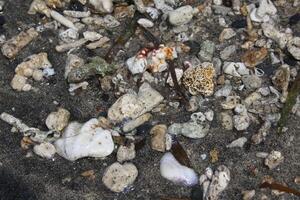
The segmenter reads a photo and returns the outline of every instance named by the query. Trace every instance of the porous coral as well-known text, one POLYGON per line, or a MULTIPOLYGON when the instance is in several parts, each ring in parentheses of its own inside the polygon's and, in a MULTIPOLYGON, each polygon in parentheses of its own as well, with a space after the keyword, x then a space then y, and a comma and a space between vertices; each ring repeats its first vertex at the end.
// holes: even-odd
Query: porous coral
POLYGON ((184 85, 192 95, 202 94, 206 96, 210 96, 213 94, 214 90, 214 82, 215 70, 212 63, 205 63, 201 65, 194 68, 190 68, 186 70, 183 76, 183 83, 184 85))

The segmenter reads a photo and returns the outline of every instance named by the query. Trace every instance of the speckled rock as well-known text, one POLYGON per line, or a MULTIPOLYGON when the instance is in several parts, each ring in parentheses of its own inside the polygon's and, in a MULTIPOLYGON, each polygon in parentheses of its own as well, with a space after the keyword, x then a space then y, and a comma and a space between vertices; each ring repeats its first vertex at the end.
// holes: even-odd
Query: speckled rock
POLYGON ((120 163, 116 162, 115 162, 107 168, 102 179, 104 185, 112 191, 115 192, 120 192, 125 191, 123 190, 134 182, 138 175, 138 171, 135 165, 131 163, 126 163, 122 165, 120 163))
POLYGON ((194 8, 189 5, 185 6, 184 6, 177 8, 177 9, 170 12, 169 13, 169 21, 172 25, 177 26, 179 26, 188 23, 193 18, 194 12, 194 8))

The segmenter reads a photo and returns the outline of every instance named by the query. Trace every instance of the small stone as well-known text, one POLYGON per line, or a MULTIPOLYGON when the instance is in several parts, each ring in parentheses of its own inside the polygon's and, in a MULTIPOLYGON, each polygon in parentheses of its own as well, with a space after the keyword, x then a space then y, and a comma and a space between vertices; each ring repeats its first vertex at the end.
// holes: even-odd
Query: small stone
POLYGON ((237 77, 241 77, 243 75, 249 75, 250 73, 249 68, 248 70, 244 63, 237 62, 239 63, 231 62, 225 62, 223 67, 224 73, 229 75, 237 77))
POLYGON ((242 79, 244 86, 245 84, 245 88, 251 90, 249 91, 254 90, 261 87, 262 83, 262 82, 261 78, 255 75, 244 75, 243 77, 242 75, 242 79))
POLYGON ((266 158, 269 154, 270 153, 262 152, 257 152, 256 155, 256 157, 261 158, 266 158))
POLYGON ((232 115, 227 112, 221 112, 220 116, 221 120, 222 127, 223 127, 227 130, 232 130, 233 128, 233 122, 232 115))
POLYGON ((209 172, 209 176, 206 172, 204 180, 201 185, 202 185, 203 189, 204 196, 205 198, 203 199, 209 199, 214 200, 219 199, 219 195, 225 190, 229 183, 231 178, 229 169, 226 166, 222 165, 218 167, 213 174, 209 172))
POLYGON ((258 50, 249 50, 241 57, 242 63, 243 61, 248 68, 253 68, 263 62, 266 58, 268 54, 268 49, 263 47, 258 50))
POLYGON ((208 61, 208 62, 212 61, 213 56, 215 49, 215 45, 212 41, 206 40, 201 44, 201 49, 199 53, 199 58, 203 61, 208 61))
POLYGON ((255 195, 255 190, 245 190, 247 191, 242 191, 243 199, 244 200, 251 200, 255 195))
POLYGON ((235 53, 237 48, 236 49, 236 45, 231 45, 227 47, 220 52, 220 56, 222 60, 226 60, 230 58, 230 56, 234 54, 235 53))
POLYGON ((188 5, 187 6, 183 6, 178 8, 175 10, 169 12, 169 21, 172 25, 177 26, 179 26, 187 23, 190 22, 193 17, 194 13, 194 10, 192 6, 188 5))
POLYGON ((145 18, 142 18, 137 21, 138 23, 139 24, 145 28, 150 28, 154 26, 154 23, 151 21, 145 18))
POLYGON ((267 0, 263 0, 259 2, 259 7, 257 8, 255 8, 251 11, 250 16, 251 20, 255 22, 268 22, 270 20, 270 16, 275 15, 277 13, 277 9, 276 8, 272 2, 272 1, 267 0))
POLYGON ((101 89, 106 92, 111 91, 113 89, 112 80, 113 77, 111 76, 107 76, 109 75, 105 76, 102 78, 100 78, 100 81, 101 89))
POLYGON ((138 171, 135 165, 131 163, 126 163, 122 165, 120 163, 116 162, 115 162, 106 169, 103 176, 102 180, 105 186, 114 192, 121 192, 130 185, 134 182, 138 175, 138 171))
POLYGON ((223 1, 222 3, 222 0, 213 0, 213 3, 216 5, 220 5, 218 6, 222 5, 223 1))
POLYGON ((300 13, 297 13, 293 15, 289 18, 289 24, 293 26, 294 25, 298 24, 300 20, 300 13))
POLYGON ((295 59, 300 60, 300 37, 294 37, 293 39, 289 41, 287 46, 288 48, 288 50, 292 55, 295 59))
POLYGON ((230 39, 236 35, 236 32, 231 28, 225 28, 221 33, 219 37, 219 41, 221 42, 225 42, 223 41, 230 39))
POLYGON ((218 161, 219 159, 219 151, 215 148, 211 150, 209 154, 210 154, 212 164, 213 163, 214 163, 218 161))
POLYGON ((294 180, 294 181, 298 186, 300 183, 300 176, 297 176, 294 180))
POLYGON ((234 21, 233 21, 231 25, 232 28, 240 29, 241 28, 246 28, 247 24, 247 23, 246 19, 238 19, 234 21))
POLYGON ((233 118, 234 127, 239 131, 245 130, 249 127, 250 123, 250 119, 248 115, 234 115, 233 118))
POLYGON ((51 159, 53 158, 56 152, 56 150, 53 144, 45 142, 46 143, 42 143, 38 145, 35 145, 33 149, 34 153, 44 158, 51 159))
POLYGON ((100 34, 96 32, 92 31, 87 31, 83 32, 83 35, 86 40, 91 41, 91 42, 96 41, 102 38, 103 36, 100 34))
POLYGON ((36 81, 41 81, 43 79, 43 75, 44 75, 42 70, 34 70, 32 76, 32 78, 36 81))
POLYGON ((135 119, 128 122, 124 124, 123 129, 124 132, 129 132, 140 126, 151 119, 152 115, 149 113, 145 113, 147 114, 144 114, 135 119))
POLYGON ((139 90, 138 94, 129 94, 129 93, 122 96, 109 108, 108 113, 108 118, 112 121, 116 122, 120 122, 126 118, 129 118, 134 119, 140 116, 145 113, 150 111, 161 102, 164 98, 155 90, 147 83, 143 83, 139 90))
POLYGON ((229 96, 232 90, 232 84, 231 86, 230 82, 226 82, 224 86, 215 92, 215 97, 225 97, 229 96))
POLYGON ((132 143, 128 146, 125 146, 121 145, 118 150, 117 153, 117 161, 121 163, 125 161, 128 161, 134 159, 136 156, 135 147, 134 143, 132 143))
POLYGON ((171 125, 168 129, 168 133, 176 135, 178 135, 180 134, 190 138, 202 138, 206 136, 209 130, 210 126, 208 123, 198 123, 191 121, 192 122, 180 123, 175 123, 171 125))
POLYGON ((270 168, 268 169, 273 169, 277 167, 278 165, 284 161, 284 157, 282 156, 281 152, 277 151, 272 151, 265 160, 264 164, 270 168))
POLYGON ((211 121, 213 121, 214 115, 214 111, 213 110, 209 110, 204 113, 204 114, 206 118, 206 120, 211 121))
POLYGON ((151 137, 151 148, 154 150, 162 152, 165 152, 166 148, 166 140, 167 130, 167 126, 163 124, 158 124, 160 125, 156 125, 151 129, 150 133, 151 137))
POLYGON ((228 145, 225 147, 229 148, 232 148, 237 147, 242 148, 247 141, 247 138, 246 137, 243 137, 239 138, 233 141, 228 145))
POLYGON ((63 130, 68 124, 70 116, 70 112, 67 110, 63 108, 59 108, 57 112, 53 112, 49 114, 46 120, 46 126, 51 130, 55 130, 59 132, 63 130))
POLYGON ((23 76, 16 74, 13 78, 10 84, 13 89, 18 91, 22 91, 25 85, 26 85, 27 79, 25 76, 23 76))

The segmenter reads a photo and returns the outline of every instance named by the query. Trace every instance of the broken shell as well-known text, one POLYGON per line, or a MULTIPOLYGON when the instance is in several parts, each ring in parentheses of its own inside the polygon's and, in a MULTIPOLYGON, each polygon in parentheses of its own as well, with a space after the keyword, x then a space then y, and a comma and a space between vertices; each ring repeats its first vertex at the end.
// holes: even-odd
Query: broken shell
POLYGON ((185 166, 181 165, 175 158, 172 154, 168 152, 169 153, 165 153, 160 162, 160 170, 161 176, 174 183, 178 184, 182 184, 188 186, 192 186, 197 184, 198 182, 198 177, 194 170, 185 166))
POLYGON ((272 151, 267 157, 265 160, 264 164, 270 168, 268 169, 273 169, 277 167, 279 164, 283 162, 284 158, 281 153, 282 152, 276 151, 272 151))
POLYGON ((48 8, 45 1, 41 0, 33 0, 28 11, 28 14, 33 15, 37 13, 40 13, 46 15, 48 17, 50 17, 50 10, 51 12, 50 8, 48 8))
POLYGON ((263 62, 263 61, 266 57, 268 53, 268 52, 267 48, 263 48, 265 47, 262 48, 258 50, 250 50, 245 53, 241 58, 242 62, 244 62, 247 67, 252 68, 253 68, 259 64, 263 62))
POLYGON ((35 38, 39 35, 37 31, 33 28, 31 28, 26 31, 27 32, 22 32, 12 38, 8 40, 2 45, 1 50, 4 56, 5 56, 8 58, 14 58, 19 52, 22 49, 27 45, 35 38))
POLYGON ((135 94, 130 94, 128 93, 122 96, 109 108, 108 113, 108 117, 111 121, 116 122, 120 122, 127 118, 135 119, 145 113, 150 111, 161 102, 164 98, 160 93, 153 89, 149 84, 145 82, 141 86, 137 95, 135 94))
POLYGON ((183 76, 183 80, 182 81, 184 85, 192 95, 196 95, 200 93, 206 96, 210 96, 213 94, 214 90, 214 84, 215 70, 212 63, 207 63, 207 65, 202 64, 201 66, 197 66, 196 68, 190 68, 185 71, 183 76))
POLYGON ((272 81, 276 88, 283 92, 282 93, 281 102, 285 102, 286 99, 288 94, 288 87, 290 80, 290 69, 289 65, 283 64, 285 65, 280 66, 276 71, 274 76, 272 77, 272 81))
POLYGON ((162 124, 154 126, 150 131, 151 139, 151 148, 154 150, 162 152, 165 152, 166 148, 167 130, 167 126, 163 124, 162 124))
POLYGON ((75 68, 77 68, 83 65, 84 65, 84 60, 76 55, 72 54, 68 54, 68 55, 65 68, 64 78, 67 79, 68 76, 71 71, 75 68))
POLYGON ((243 75, 249 75, 250 73, 249 69, 247 69, 244 63, 239 63, 241 62, 236 63, 232 62, 225 62, 223 67, 224 71, 224 73, 237 77, 241 77, 243 75))
POLYGON ((125 146, 121 145, 118 150, 117 153, 117 161, 121 163, 125 161, 128 161, 134 159, 136 155, 135 148, 135 147, 134 143, 130 143, 132 144, 129 144, 129 146, 125 146))
POLYGON ((45 143, 47 142, 43 143, 42 143, 38 145, 35 145, 33 149, 34 153, 44 158, 51 159, 53 158, 56 152, 55 146, 50 143, 45 143))
POLYGON ((83 124, 77 122, 73 122, 68 125, 65 130, 61 138, 57 140, 54 144, 56 148, 59 155, 70 161, 74 161, 80 158, 87 157, 94 157, 101 158, 105 157, 109 155, 113 152, 114 148, 114 143, 112 139, 112 130, 107 130, 102 128, 98 126, 100 122, 96 119, 92 119, 87 122, 83 124))
POLYGON ((78 30, 74 24, 72 24, 74 23, 59 13, 53 10, 51 10, 50 13, 51 17, 63 25, 69 28, 71 28, 75 30, 78 30))
POLYGON ((235 108, 236 106, 240 101, 240 97, 238 96, 227 96, 225 102, 222 102, 221 105, 223 109, 230 110, 235 108))
POLYGON ((10 84, 13 89, 19 91, 24 91, 27 89, 24 89, 25 85, 26 85, 27 79, 25 76, 23 76, 16 74, 13 78, 10 84))
POLYGON ((205 182, 204 180, 202 184, 203 190, 203 195, 204 199, 209 199, 216 200, 220 194, 220 193, 224 191, 228 185, 230 180, 230 172, 228 168, 226 166, 222 165, 215 170, 215 171, 211 178, 210 179, 210 175, 205 175, 206 177, 206 181, 204 177, 205 182))
POLYGON ((250 16, 251 20, 257 22, 265 22, 269 21, 270 17, 271 16, 276 14, 277 13, 277 9, 276 8, 272 2, 273 1, 267 0, 261 0, 259 3, 259 7, 257 8, 255 8, 251 11, 250 16))
POLYGON ((59 108, 57 112, 53 112, 49 114, 46 120, 46 126, 51 130, 55 130, 59 132, 63 130, 68 124, 68 123, 70 116, 70 112, 67 110, 63 108, 59 108))

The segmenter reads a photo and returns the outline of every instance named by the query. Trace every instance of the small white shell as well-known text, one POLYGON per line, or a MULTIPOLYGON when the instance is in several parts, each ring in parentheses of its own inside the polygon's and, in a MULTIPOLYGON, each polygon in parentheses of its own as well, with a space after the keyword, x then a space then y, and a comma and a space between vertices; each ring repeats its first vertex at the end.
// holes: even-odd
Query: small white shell
POLYGON ((194 170, 185 166, 181 165, 175 158, 172 154, 168 152, 169 153, 165 153, 160 162, 160 172, 162 176, 163 177, 177 184, 183 184, 187 186, 192 186, 197 184, 198 182, 198 177, 194 170))
POLYGON ((138 23, 139 24, 145 28, 150 28, 154 26, 154 23, 151 21, 145 18, 142 18, 137 21, 138 23))

